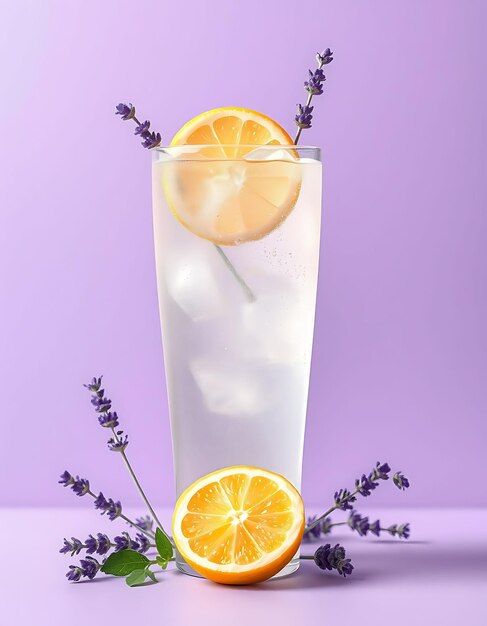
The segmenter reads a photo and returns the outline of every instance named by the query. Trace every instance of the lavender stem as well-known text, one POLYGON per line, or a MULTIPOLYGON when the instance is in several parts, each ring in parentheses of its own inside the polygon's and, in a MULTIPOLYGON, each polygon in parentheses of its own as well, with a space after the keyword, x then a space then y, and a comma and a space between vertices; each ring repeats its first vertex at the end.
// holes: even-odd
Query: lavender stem
POLYGON ((237 271, 236 269, 228 257, 219 245, 214 244, 216 250, 229 270, 237 281, 242 289, 246 297, 249 302, 253 302, 257 299, 254 294, 247 284, 237 271))
MULTIPOLYGON (((304 533, 307 533, 319 524, 334 511, 339 509, 340 507, 336 504, 333 506, 322 515, 305 527, 304 533)), ((349 500, 360 492, 357 488, 355 491, 351 493, 347 499, 349 500)))
MULTIPOLYGON (((123 458, 127 468, 141 496, 149 511, 156 523, 167 539, 173 543, 171 539, 165 531, 154 510, 150 504, 136 476, 126 455, 124 450, 119 451, 123 458)), ((113 426, 111 428, 115 439, 119 443, 119 438, 113 426)))

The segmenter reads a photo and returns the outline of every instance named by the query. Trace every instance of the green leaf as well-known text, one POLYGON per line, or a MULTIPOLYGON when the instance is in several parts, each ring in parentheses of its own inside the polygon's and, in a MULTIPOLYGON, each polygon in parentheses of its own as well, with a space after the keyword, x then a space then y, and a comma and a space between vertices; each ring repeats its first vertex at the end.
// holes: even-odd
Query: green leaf
POLYGON ((159 556, 157 556, 156 559, 157 564, 163 569, 166 569, 168 562, 168 561, 159 556))
POLYGON ((156 528, 155 541, 158 552, 162 559, 167 562, 172 558, 173 554, 173 549, 171 543, 167 537, 160 528, 156 528))
POLYGON ((125 580, 127 585, 131 587, 143 584, 145 581, 148 571, 149 570, 143 569, 138 569, 132 571, 127 575, 125 580))
POLYGON ((144 555, 133 550, 126 549, 111 554, 102 566, 100 570, 106 574, 111 574, 117 576, 126 576, 136 570, 142 569, 150 563, 149 559, 144 555))
POLYGON ((154 573, 150 569, 146 569, 146 575, 154 582, 158 582, 156 577, 154 573))

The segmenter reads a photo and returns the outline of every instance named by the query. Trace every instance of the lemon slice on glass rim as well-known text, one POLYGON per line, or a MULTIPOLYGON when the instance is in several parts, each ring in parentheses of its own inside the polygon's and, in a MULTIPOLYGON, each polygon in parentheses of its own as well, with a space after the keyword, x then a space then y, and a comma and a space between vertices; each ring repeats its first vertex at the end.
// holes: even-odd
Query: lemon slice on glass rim
POLYGON ((172 524, 173 536, 177 549, 185 560, 194 570, 210 580, 225 584, 249 584, 263 581, 278 573, 292 558, 298 550, 302 539, 305 523, 303 502, 298 492, 290 482, 282 476, 260 468, 245 466, 235 466, 219 470, 199 479, 183 492, 176 503, 172 524))
POLYGON ((284 148, 279 158, 275 158, 275 152, 264 147, 293 144, 291 137, 277 122, 258 112, 242 108, 226 107, 205 112, 191 120, 180 129, 171 142, 171 147, 182 147, 175 158, 164 163, 163 186, 170 208, 179 221, 194 234, 220 245, 234 245, 263 238, 281 224, 295 206, 301 187, 301 168, 297 159, 297 152, 284 148), (188 146, 187 152, 183 147, 188 146))

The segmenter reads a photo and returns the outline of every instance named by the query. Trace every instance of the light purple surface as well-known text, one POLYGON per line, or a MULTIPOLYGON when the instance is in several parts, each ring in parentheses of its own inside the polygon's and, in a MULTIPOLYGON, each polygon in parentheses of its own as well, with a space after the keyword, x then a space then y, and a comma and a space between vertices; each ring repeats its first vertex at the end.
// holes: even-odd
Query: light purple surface
MULTIPOLYGON (((356 569, 350 578, 344 580, 335 574, 322 572, 310 562, 305 562, 294 576, 253 586, 235 588, 220 586, 205 580, 190 577, 173 570, 158 574, 160 583, 149 587, 129 589, 123 580, 105 577, 90 583, 69 584, 64 578, 65 571, 75 559, 55 553, 62 543, 62 536, 74 534, 82 539, 90 532, 102 528, 112 535, 121 527, 86 509, 83 502, 76 510, 3 510, 0 517, 0 529, 4 538, 14 523, 19 537, 30 538, 18 547, 12 542, 5 542, 2 549, 2 561, 11 565, 0 568, 0 580, 2 592, 2 624, 8 625, 73 626, 108 623, 123 626, 138 624, 169 624, 173 626, 217 626, 263 624, 275 626, 357 624, 364 626, 485 626, 487 619, 485 592, 487 584, 487 510, 371 510, 371 515, 380 515, 384 523, 408 520, 412 523, 412 538, 408 541, 360 538, 345 529, 331 537, 345 545, 356 569), (36 544, 37 559, 32 562, 31 549, 36 544)), ((313 544, 303 548, 303 553, 313 553, 313 544)), ((168 510, 162 519, 170 519, 168 510)))
MULTIPOLYGON (((291 130, 295 104, 304 98, 302 83, 317 51, 329 45, 337 55, 327 74, 326 95, 316 99, 315 127, 302 135, 304 141, 323 146, 326 177, 322 265, 304 469, 304 500, 317 504, 380 459, 407 471, 415 487, 405 498, 391 487, 374 494, 376 504, 486 506, 485 480, 487 325, 487 242, 485 34, 487 2, 442 0, 335 2, 311 0, 299 6, 292 0, 201 1, 176 2, 111 0, 85 2, 5 0, 0 3, 0 304, 0 378, 2 385, 0 455, 2 471, 0 502, 7 504, 75 504, 75 498, 55 485, 58 473, 66 468, 90 478, 94 488, 133 504, 137 497, 118 459, 110 458, 81 382, 100 372, 131 436, 130 455, 150 495, 158 504, 171 502, 173 487, 152 243, 149 155, 139 146, 131 125, 114 117, 114 105, 122 100, 133 101, 168 141, 184 122, 207 108, 234 104, 262 110, 291 130)), ((361 601, 345 609, 359 616, 369 583, 351 583, 361 601)), ((75 604, 82 591, 66 589, 63 602, 75 604)), ((217 592, 200 585, 193 589, 206 589, 197 606, 217 592)), ((424 597, 431 582, 426 570, 421 579, 424 597)), ((331 598, 341 593, 341 583, 330 583, 331 598)), ((334 610, 328 601, 320 605, 321 614, 334 610)), ((152 595, 165 594, 163 584, 152 595)))

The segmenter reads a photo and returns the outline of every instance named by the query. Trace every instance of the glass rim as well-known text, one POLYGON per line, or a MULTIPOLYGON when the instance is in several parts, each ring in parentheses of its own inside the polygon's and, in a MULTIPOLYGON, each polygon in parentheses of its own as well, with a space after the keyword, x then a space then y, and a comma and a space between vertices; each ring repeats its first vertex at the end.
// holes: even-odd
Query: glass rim
POLYGON ((246 147, 255 148, 260 148, 277 149, 281 148, 296 149, 305 149, 322 150, 319 146, 306 145, 300 144, 252 144, 230 143, 228 144, 215 143, 211 144, 181 144, 164 146, 166 145, 160 145, 153 148, 153 150, 169 150, 187 148, 218 148, 233 147, 248 148, 246 147))
MULTIPOLYGON (((156 146, 151 151, 156 159, 158 155, 163 154, 176 157, 183 153, 187 157, 204 149, 210 149, 221 148, 222 150, 229 149, 249 149, 249 153, 255 150, 263 150, 271 152, 280 150, 297 152, 302 155, 305 154, 311 155, 314 160, 321 160, 321 154, 322 150, 319 146, 288 144, 266 144, 262 145, 256 144, 181 144, 183 145, 165 146, 156 146)), ((213 160, 220 160, 218 156, 212 156, 198 155, 201 157, 213 160)), ((236 157, 231 160, 237 160, 244 159, 246 155, 236 157)), ((231 157, 225 156, 223 160, 231 157)))

